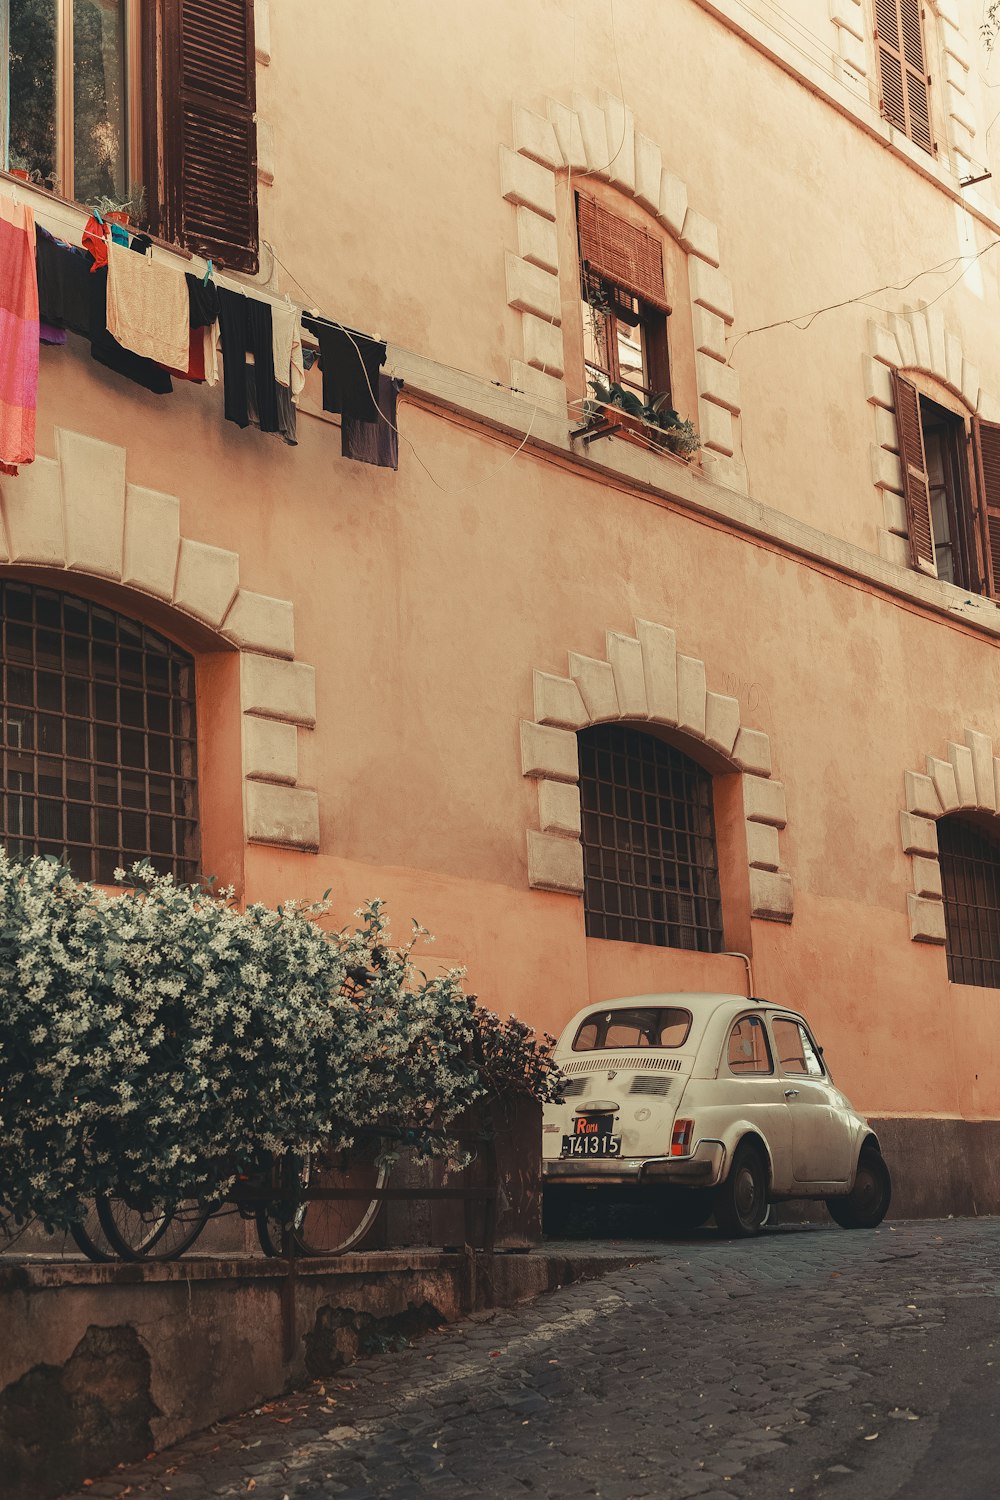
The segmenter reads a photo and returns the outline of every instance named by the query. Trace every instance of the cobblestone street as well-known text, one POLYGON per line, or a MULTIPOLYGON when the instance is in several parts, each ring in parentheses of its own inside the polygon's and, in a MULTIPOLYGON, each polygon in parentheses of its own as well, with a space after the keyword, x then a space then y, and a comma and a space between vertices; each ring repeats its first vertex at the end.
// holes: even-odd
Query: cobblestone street
POLYGON ((254 1495, 255 1499, 403 1500, 407 1497, 599 1497, 603 1500, 830 1496, 840 1500, 928 1500, 948 1492, 963 1500, 995 1495, 1000 1372, 1000 1219, 901 1224, 855 1234, 813 1227, 774 1229, 755 1242, 723 1243, 713 1232, 635 1250, 654 1259, 563 1290, 520 1309, 488 1314, 426 1337, 403 1352, 383 1355, 88 1486, 80 1497, 254 1495))

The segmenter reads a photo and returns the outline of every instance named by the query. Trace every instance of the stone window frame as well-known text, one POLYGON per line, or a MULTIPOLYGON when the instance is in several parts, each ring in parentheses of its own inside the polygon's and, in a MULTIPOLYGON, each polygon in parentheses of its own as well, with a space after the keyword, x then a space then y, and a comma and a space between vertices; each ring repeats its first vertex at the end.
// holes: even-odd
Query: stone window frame
POLYGON ((746 477, 734 424, 742 412, 738 374, 727 362, 726 337, 735 317, 731 282, 721 269, 718 225, 689 205, 687 184, 666 166, 660 145, 636 129, 633 111, 615 96, 602 91, 599 102, 574 92, 572 106, 550 97, 544 116, 516 102, 513 107, 513 147, 500 145, 500 194, 515 209, 517 252, 505 248, 507 303, 521 317, 522 357, 510 359, 511 386, 556 411, 566 411, 556 194, 556 176, 571 172, 574 185, 589 178, 609 183, 648 212, 687 252, 698 404, 697 427, 702 440, 704 468, 719 482, 746 491, 746 477), (622 142, 616 154, 608 143, 622 142))
POLYGON ((127 481, 125 448, 57 427, 54 459, 40 456, 15 479, 0 478, 0 568, 44 569, 47 582, 62 569, 68 592, 85 576, 123 586, 134 598, 133 617, 143 620, 143 599, 169 607, 239 653, 242 736, 244 841, 318 852, 320 838, 318 793, 298 783, 298 732, 316 725, 315 669, 295 656, 293 603, 242 588, 238 553, 181 536, 179 498, 127 481))
POLYGON ((615 630, 606 632, 606 660, 569 651, 567 677, 536 668, 533 673, 534 720, 520 721, 521 774, 537 782, 538 827, 526 830, 528 883, 532 888, 582 896, 584 885, 577 731, 592 724, 623 721, 640 728, 659 725, 677 732, 681 748, 702 746, 742 777, 751 917, 788 923, 793 919, 793 878, 782 865, 778 834, 787 824, 784 783, 772 777, 771 742, 767 733, 741 724, 739 700, 707 690, 705 662, 678 652, 674 629, 636 617, 634 637, 615 630))
MULTIPOLYGON (((872 477, 883 521, 878 532, 879 552, 884 561, 911 570, 911 562, 891 370, 913 371, 930 377, 951 393, 968 413, 992 422, 1000 421, 1000 402, 980 386, 979 369, 966 358, 959 336, 948 328, 942 311, 928 305, 886 315, 886 324, 873 319, 868 321, 869 351, 864 360, 865 393, 874 417, 874 439, 870 449, 872 477)), ((976 595, 977 601, 989 606, 989 597, 976 595)))
MULTIPOLYGON (((933 23, 925 29, 925 63, 932 80, 929 90, 932 133, 937 136, 944 125, 946 146, 952 170, 959 179, 973 174, 974 138, 977 132, 976 112, 968 95, 973 53, 962 31, 957 0, 927 0, 933 23)), ((834 29, 839 69, 848 82, 867 83, 870 98, 878 102, 878 66, 874 43, 874 6, 871 0, 829 0, 830 22, 834 29)))
POLYGON ((911 859, 912 890, 907 896, 911 941, 945 945, 946 934, 936 821, 949 813, 976 812, 997 816, 1000 811, 1000 757, 995 752, 991 736, 967 727, 962 742, 948 742, 944 759, 927 754, 924 772, 904 771, 904 809, 899 812, 902 852, 911 859))

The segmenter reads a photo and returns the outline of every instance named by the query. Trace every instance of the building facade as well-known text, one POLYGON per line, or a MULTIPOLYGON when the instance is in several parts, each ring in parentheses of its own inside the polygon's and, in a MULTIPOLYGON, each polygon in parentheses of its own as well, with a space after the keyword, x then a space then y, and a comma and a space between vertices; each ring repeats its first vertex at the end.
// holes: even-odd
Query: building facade
POLYGON ((338 923, 371 894, 385 897, 401 932, 414 915, 438 936, 426 964, 463 963, 484 1002, 554 1031, 587 1000, 659 990, 743 990, 805 1009, 837 1080, 880 1125, 906 1210, 1000 1209, 1000 653, 1000 199, 989 175, 997 67, 967 0, 809 0, 792 14, 763 0, 512 0, 490 15, 450 0, 427 7, 292 0, 39 0, 10 15, 3 108, 9 155, 0 193, 32 207, 37 225, 80 246, 90 206, 142 182, 154 263, 233 286, 387 341, 385 372, 400 379, 398 470, 346 459, 317 367, 305 376, 294 444, 224 419, 222 389, 183 381, 165 398, 97 362, 80 334, 41 348, 36 460, 0 482, 5 715, 3 836, 13 851, 66 853, 81 874, 109 882, 116 866, 147 854, 182 878, 211 872, 249 902, 331 894, 338 923))

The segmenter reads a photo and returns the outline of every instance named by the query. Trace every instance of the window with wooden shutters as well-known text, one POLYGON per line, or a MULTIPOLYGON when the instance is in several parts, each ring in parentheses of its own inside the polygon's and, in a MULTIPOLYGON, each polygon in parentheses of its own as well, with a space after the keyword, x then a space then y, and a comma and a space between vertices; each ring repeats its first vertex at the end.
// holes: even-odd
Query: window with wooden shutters
POLYGON ((929 153, 935 150, 930 123, 929 88, 920 0, 875 0, 875 35, 881 90, 881 110, 886 119, 929 153))
POLYGON ((891 374, 893 386, 911 558, 914 566, 936 577, 934 540, 931 513, 930 483, 924 448, 919 395, 914 385, 892 369, 891 374))
POLYGON ((159 32, 152 50, 158 57, 162 89, 161 118, 157 126, 147 126, 147 157, 159 142, 161 146, 157 231, 226 267, 253 272, 258 268, 257 195, 253 0, 161 0, 159 32))
POLYGON ((980 517, 982 529, 985 591, 995 598, 1000 597, 1000 425, 973 416, 972 423, 973 450, 980 505, 980 517))

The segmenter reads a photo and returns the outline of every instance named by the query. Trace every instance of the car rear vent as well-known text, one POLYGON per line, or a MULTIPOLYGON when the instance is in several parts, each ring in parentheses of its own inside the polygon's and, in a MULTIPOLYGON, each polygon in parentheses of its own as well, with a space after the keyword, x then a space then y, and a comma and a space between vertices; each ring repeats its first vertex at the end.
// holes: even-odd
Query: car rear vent
POLYGON ((569 1060, 559 1064, 564 1074, 568 1076, 586 1075, 614 1070, 621 1072, 630 1068, 639 1068, 648 1073, 675 1073, 681 1071, 683 1065, 682 1058, 675 1056, 656 1056, 648 1049, 643 1049, 637 1054, 634 1048, 631 1053, 608 1051, 593 1055, 585 1060, 569 1060))
POLYGON ((629 1089, 630 1095, 641 1094, 649 1096, 664 1096, 669 1093, 672 1085, 672 1080, 662 1075, 641 1073, 635 1075, 629 1089))
POLYGON ((586 1091, 588 1079, 583 1077, 572 1079, 568 1079, 562 1086, 560 1091, 564 1099, 580 1096, 586 1091))

